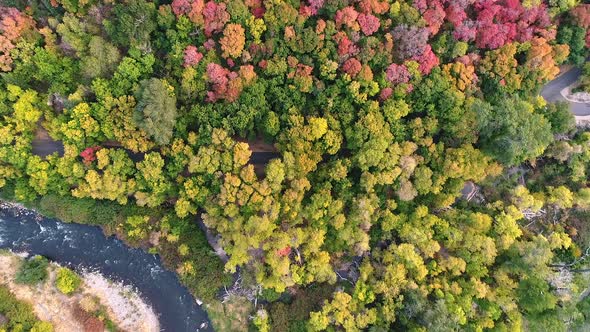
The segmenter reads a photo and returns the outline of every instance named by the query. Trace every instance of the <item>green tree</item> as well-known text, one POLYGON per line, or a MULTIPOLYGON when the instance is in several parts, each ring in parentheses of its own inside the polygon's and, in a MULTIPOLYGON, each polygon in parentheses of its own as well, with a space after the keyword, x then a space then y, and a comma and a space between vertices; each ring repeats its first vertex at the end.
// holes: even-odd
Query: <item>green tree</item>
POLYGON ((551 129, 553 134, 568 134, 572 133, 575 129, 575 120, 574 116, 570 110, 568 102, 559 101, 561 102, 551 103, 547 104, 546 106, 539 109, 539 113, 543 115, 547 119, 551 125, 551 129))
POLYGON ((174 94, 174 89, 164 80, 153 78, 148 80, 142 81, 136 94, 137 104, 135 110, 135 119, 141 128, 147 132, 159 144, 164 145, 169 143, 172 137, 174 126, 176 122, 177 111, 176 110, 176 98, 174 94))
POLYGON ((164 160, 157 151, 145 155, 144 160, 138 163, 136 167, 138 171, 137 176, 137 192, 134 194, 138 205, 142 206, 155 207, 163 203, 171 188, 167 178, 165 177, 164 168, 164 160))
POLYGON ((118 3, 114 6, 112 19, 104 22, 107 31, 111 37, 118 45, 126 47, 136 46, 144 49, 149 48, 151 33, 156 29, 156 22, 155 18, 157 13, 155 3, 142 0, 128 0, 118 3))
POLYGON ((547 310, 555 308, 557 301, 556 297, 551 292, 548 283, 544 280, 536 276, 530 276, 520 282, 516 291, 518 303, 520 307, 525 313, 533 315, 540 314, 547 310))
POLYGON ((31 258, 23 261, 15 277, 15 280, 20 283, 34 285, 39 283, 43 281, 47 278, 48 274, 47 269, 49 263, 47 259, 41 256, 35 256, 31 258))
POLYGON ((515 165, 527 160, 533 159, 541 155, 553 139, 550 123, 542 115, 537 113, 534 106, 530 103, 518 98, 505 98, 495 105, 491 105, 482 101, 478 101, 473 105, 478 115, 478 126, 480 137, 479 141, 482 149, 506 165, 515 165))
POLYGON ((107 76, 113 72, 120 59, 120 55, 117 48, 99 36, 93 36, 90 40, 88 47, 88 55, 83 57, 81 67, 86 77, 91 78, 107 76))
POLYGON ((556 39, 557 43, 561 44, 565 44, 569 45, 570 51, 567 62, 578 65, 580 65, 585 62, 586 56, 586 30, 575 23, 568 20, 569 21, 559 26, 557 35, 556 39))
POLYGON ((37 319, 30 304, 23 302, 17 300, 8 287, 0 284, 0 314, 4 315, 8 319, 8 323, 4 326, 0 327, 1 332, 3 328, 7 328, 9 332, 29 331, 36 323, 37 319))

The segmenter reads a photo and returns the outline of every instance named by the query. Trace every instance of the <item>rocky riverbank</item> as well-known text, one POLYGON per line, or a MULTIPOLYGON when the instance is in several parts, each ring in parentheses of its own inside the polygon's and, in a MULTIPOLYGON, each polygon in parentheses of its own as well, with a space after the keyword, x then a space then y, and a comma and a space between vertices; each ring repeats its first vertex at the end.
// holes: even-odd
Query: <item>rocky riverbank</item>
MULTIPOLYGON (((88 284, 97 285, 95 296, 106 306, 113 306, 112 318, 122 330, 133 331, 212 331, 207 315, 187 289, 182 285, 174 273, 164 268, 159 257, 140 249, 132 248, 112 236, 106 236, 98 226, 61 222, 55 219, 47 218, 19 204, 0 201, 0 247, 18 252, 25 252, 31 255, 42 255, 62 265, 70 267, 78 271, 88 284), (137 294, 137 301, 122 305, 128 299, 129 293, 137 294), (153 315, 137 315, 132 312, 145 312, 146 306, 152 308, 153 315), (152 330, 154 320, 160 325, 152 330), (120 313, 120 319, 116 319, 116 313, 120 313), (140 322, 147 324, 142 326, 140 322)), ((71 328, 67 331, 84 331, 71 328)))
POLYGON ((117 283, 112 283, 103 276, 95 272, 82 272, 80 276, 82 281, 79 290, 70 296, 62 294, 55 285, 59 268, 59 264, 51 263, 48 268, 48 278, 44 281, 37 285, 28 285, 15 282, 15 277, 25 255, 18 255, 8 251, 3 251, 0 255, 0 284, 7 286, 17 299, 31 304, 35 313, 41 320, 51 322, 56 332, 86 331, 90 332, 111 330, 122 331, 155 332, 160 330, 158 319, 153 309, 142 300, 130 287, 117 283))

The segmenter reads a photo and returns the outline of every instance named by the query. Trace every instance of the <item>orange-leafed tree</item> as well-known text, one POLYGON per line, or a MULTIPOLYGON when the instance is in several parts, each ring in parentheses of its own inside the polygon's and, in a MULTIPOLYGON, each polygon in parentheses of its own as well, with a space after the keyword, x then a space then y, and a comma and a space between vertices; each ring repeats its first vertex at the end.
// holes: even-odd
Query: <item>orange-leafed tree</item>
POLYGON ((13 61, 10 55, 11 50, 15 48, 16 41, 28 30, 34 27, 34 22, 30 17, 22 13, 15 8, 0 6, 0 71, 10 71, 12 67, 11 66, 13 61))
POLYGON ((223 50, 223 57, 231 57, 235 58, 239 57, 242 53, 244 47, 245 41, 245 30, 241 25, 237 24, 229 24, 224 28, 223 36, 220 41, 222 52, 223 50))

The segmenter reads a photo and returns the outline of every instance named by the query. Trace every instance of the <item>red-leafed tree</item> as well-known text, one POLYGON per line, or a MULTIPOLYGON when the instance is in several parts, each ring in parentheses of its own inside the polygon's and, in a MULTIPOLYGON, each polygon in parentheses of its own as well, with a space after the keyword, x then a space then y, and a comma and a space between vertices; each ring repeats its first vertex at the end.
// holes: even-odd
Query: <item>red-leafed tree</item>
POLYGON ((440 62, 438 58, 434 53, 430 45, 426 45, 426 46, 421 54, 412 58, 419 63, 419 71, 424 75, 429 74, 434 67, 438 66, 440 62))
POLYGON ((307 18, 313 15, 311 6, 301 5, 299 9, 299 14, 302 18, 303 17, 307 18))
POLYGON ((213 102, 223 97, 227 91, 230 71, 218 64, 214 63, 208 63, 207 66, 206 72, 209 83, 212 85, 212 91, 207 92, 208 101, 213 102))
POLYGON ((358 48, 349 38, 345 32, 341 31, 334 35, 335 40, 338 44, 338 55, 342 57, 349 55, 353 55, 359 52, 358 48))
POLYGON ((399 61, 403 61, 417 57, 422 55, 428 42, 429 32, 427 28, 421 28, 413 26, 401 25, 395 28, 392 33, 394 40, 394 48, 395 54, 399 61))
POLYGON ((316 15, 317 14, 319 9, 320 9, 324 6, 325 0, 308 0, 310 10, 312 15, 316 15))
POLYGON ((337 27, 342 27, 340 26, 345 25, 351 28, 355 26, 359 13, 351 6, 349 6, 337 11, 335 17, 335 22, 337 27))
POLYGON ((362 0, 359 2, 359 6, 360 12, 361 12, 365 14, 383 14, 387 13, 390 7, 388 2, 386 1, 372 0, 362 0))
POLYGON ((424 19, 427 23, 431 34, 433 35, 437 34, 444 21, 446 14, 442 5, 439 1, 430 1, 430 6, 424 11, 423 16, 424 19))
POLYGON ((396 84, 405 83, 409 82, 411 76, 406 66, 404 65, 391 64, 386 70, 386 77, 389 82, 396 84))
POLYGON ((356 58, 350 58, 343 63, 342 68, 343 71, 348 74, 353 78, 361 71, 362 65, 356 58))
POLYGON ((196 47, 192 45, 188 45, 184 52, 184 66, 187 67, 193 66, 198 64, 203 57, 203 54, 199 52, 198 51, 196 47))
POLYGON ((574 8, 570 11, 570 15, 575 19, 576 24, 585 29, 588 29, 590 26, 590 4, 582 4, 584 5, 579 5, 574 8))
POLYGON ((174 0, 171 5, 173 11, 176 16, 187 15, 192 22, 196 24, 202 25, 204 23, 203 12, 205 4, 204 5, 204 0, 174 0))
POLYGON ((370 14, 361 14, 363 13, 359 14, 357 19, 360 26, 361 31, 366 35, 369 36, 376 32, 379 28, 380 27, 380 23, 378 18, 370 14))
POLYGON ((418 11, 423 12, 427 9, 428 5, 427 0, 413 0, 412 4, 414 8, 416 8, 418 11))
POLYGON ((382 89, 379 95, 380 100, 383 101, 384 101, 390 98, 393 93, 393 89, 391 87, 387 87, 383 89, 382 89))
POLYGON ((446 13, 446 19, 456 28, 462 24, 467 18, 467 15, 465 11, 465 7, 461 6, 462 5, 457 2, 453 2, 448 5, 448 6, 445 11, 446 13))
POLYGON ((176 16, 180 16, 188 13, 191 9, 191 2, 188 0, 173 0, 171 4, 172 11, 173 11, 176 16))
POLYGON ((477 26, 476 22, 469 20, 465 20, 463 23, 456 27, 454 32, 453 33, 454 38, 461 41, 470 41, 475 39, 477 32, 477 26))
POLYGON ((212 1, 207 2, 203 11, 204 20, 205 28, 205 35, 209 37, 214 33, 219 32, 223 30, 225 24, 229 21, 230 17, 229 13, 226 11, 226 7, 225 3, 216 3, 212 1))
POLYGON ((9 71, 11 70, 11 66, 13 61, 10 55, 10 51, 14 48, 14 44, 12 44, 9 39, 1 35, 0 36, 0 71, 9 71))
POLYGON ((486 0, 478 0, 474 7, 477 14, 477 23, 478 27, 475 41, 478 48, 484 48, 495 49, 513 41, 526 42, 537 36, 547 36, 547 28, 552 24, 547 9, 543 4, 526 8, 517 0, 506 0, 502 1, 486 0))
POLYGON ((262 0, 245 0, 244 2, 250 9, 250 13, 257 18, 262 18, 264 15, 265 11, 266 11, 262 0))
POLYGON ((232 72, 218 64, 214 63, 208 63, 206 71, 207 78, 212 88, 207 93, 207 102, 215 102, 219 100, 224 100, 231 102, 237 100, 244 87, 252 83, 256 76, 253 66, 249 65, 241 66, 237 72, 232 72))
POLYGON ((93 147, 89 147, 82 151, 80 154, 83 160, 83 163, 87 165, 91 164, 92 162, 96 160, 96 152, 102 148, 99 146, 95 146, 93 147))
POLYGON ((291 252, 291 247, 289 246, 285 246, 287 247, 282 248, 277 251, 277 254, 280 256, 288 256, 291 252))
POLYGON ((505 24, 487 23, 479 28, 476 35, 476 44, 478 48, 483 48, 496 49, 512 41, 516 36, 517 31, 516 29, 516 25, 512 23, 505 24))
POLYGON ((17 39, 22 35, 24 31, 29 29, 33 27, 34 23, 30 17, 22 13, 15 8, 9 7, 0 7, 0 33, 9 40, 13 41, 17 39))

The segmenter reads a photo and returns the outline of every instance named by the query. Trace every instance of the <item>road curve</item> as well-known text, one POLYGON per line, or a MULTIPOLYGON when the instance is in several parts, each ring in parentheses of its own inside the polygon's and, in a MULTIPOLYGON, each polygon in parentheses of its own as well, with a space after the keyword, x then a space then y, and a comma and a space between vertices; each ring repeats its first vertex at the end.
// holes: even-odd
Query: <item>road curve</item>
POLYGON ((546 84, 541 91, 541 95, 549 102, 565 101, 569 103, 571 112, 576 116, 583 116, 590 115, 590 103, 579 103, 566 100, 560 93, 563 89, 569 86, 578 80, 582 72, 580 68, 576 67, 562 74, 555 79, 546 84))

